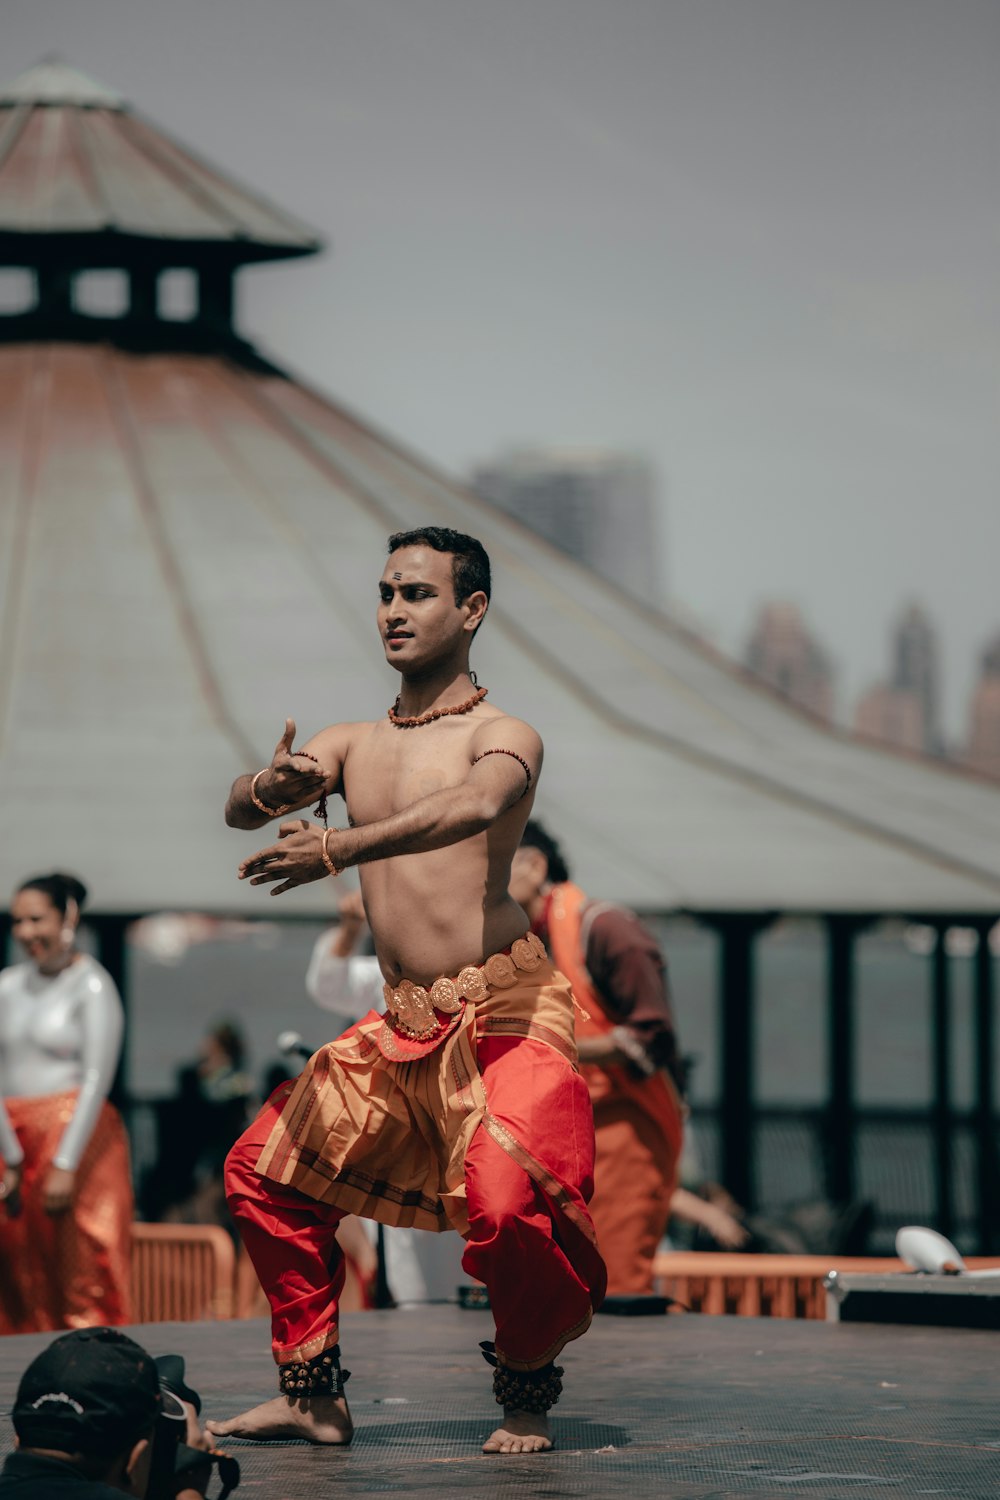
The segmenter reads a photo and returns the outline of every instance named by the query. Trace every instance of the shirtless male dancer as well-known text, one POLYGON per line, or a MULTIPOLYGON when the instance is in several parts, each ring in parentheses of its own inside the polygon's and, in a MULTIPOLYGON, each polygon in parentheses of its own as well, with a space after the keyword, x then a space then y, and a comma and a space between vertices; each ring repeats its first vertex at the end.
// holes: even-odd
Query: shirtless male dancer
POLYGON ((346 1444, 353 1433, 339 1362, 338 1299, 345 1278, 336 1225, 348 1213, 431 1230, 457 1229, 467 1240, 462 1267, 487 1286, 496 1323, 496 1346, 484 1345, 504 1419, 485 1443, 484 1452, 529 1453, 552 1447, 547 1414, 562 1388, 554 1360, 565 1344, 585 1332, 605 1292, 605 1274, 586 1205, 592 1190, 593 1128, 589 1096, 576 1067, 572 995, 508 891, 511 863, 532 805, 543 748, 533 728, 490 705, 470 674, 468 651, 490 603, 490 562, 479 541, 452 530, 431 527, 394 535, 379 585, 378 624, 387 660, 401 675, 401 692, 385 720, 330 726, 294 753, 290 720, 269 768, 235 781, 225 810, 229 825, 252 830, 334 792, 344 796, 351 827, 340 831, 299 819, 281 824, 279 841, 242 862, 239 876, 280 893, 356 864, 385 985, 385 1014, 371 1013, 317 1053, 297 1080, 278 1089, 227 1160, 227 1198, 271 1306, 273 1350, 282 1394, 232 1420, 210 1424, 215 1433, 249 1438, 304 1437, 318 1443, 346 1444))

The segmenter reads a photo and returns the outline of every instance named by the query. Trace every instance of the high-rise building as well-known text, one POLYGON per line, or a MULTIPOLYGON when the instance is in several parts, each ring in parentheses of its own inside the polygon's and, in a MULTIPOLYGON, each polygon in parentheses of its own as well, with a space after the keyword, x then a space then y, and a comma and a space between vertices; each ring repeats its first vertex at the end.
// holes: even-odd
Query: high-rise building
POLYGON ((797 607, 791 603, 769 602, 761 607, 745 651, 744 664, 755 674, 797 705, 828 721, 833 719, 833 673, 829 656, 807 628, 797 607))
POLYGON ((923 742, 918 748, 932 754, 940 753, 942 746, 939 719, 939 682, 937 638, 931 622, 919 606, 911 605, 897 624, 892 643, 892 688, 898 692, 915 695, 921 705, 923 742))
POLYGON ((663 591, 655 478, 649 464, 638 456, 601 450, 518 449, 474 471, 471 484, 483 496, 636 597, 656 606, 662 602, 663 591))
POLYGON ((876 684, 861 699, 856 710, 855 725, 858 732, 900 749, 927 754, 943 754, 939 717, 938 652, 936 634, 930 620, 918 605, 910 605, 898 621, 891 636, 891 660, 889 681, 876 684))
POLYGON ((987 774, 1000 777, 1000 635, 988 645, 981 658, 981 675, 973 695, 970 717, 970 733, 968 746, 964 759, 971 767, 987 774))
POLYGON ((859 733, 897 748, 917 752, 924 751, 926 738, 924 707, 920 696, 913 690, 879 684, 868 691, 859 702, 856 712, 855 727, 859 733))

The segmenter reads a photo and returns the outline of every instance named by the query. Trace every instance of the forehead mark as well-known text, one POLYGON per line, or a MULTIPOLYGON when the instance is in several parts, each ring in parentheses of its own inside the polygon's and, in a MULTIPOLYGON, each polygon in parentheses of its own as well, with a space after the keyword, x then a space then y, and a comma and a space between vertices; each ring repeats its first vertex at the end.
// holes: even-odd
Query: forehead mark
POLYGON ((418 563, 411 567, 405 567, 401 570, 389 572, 388 563, 379 580, 381 586, 388 586, 390 582, 400 582, 409 587, 419 587, 436 591, 442 587, 442 581, 433 577, 433 569, 422 568, 418 559, 418 563))

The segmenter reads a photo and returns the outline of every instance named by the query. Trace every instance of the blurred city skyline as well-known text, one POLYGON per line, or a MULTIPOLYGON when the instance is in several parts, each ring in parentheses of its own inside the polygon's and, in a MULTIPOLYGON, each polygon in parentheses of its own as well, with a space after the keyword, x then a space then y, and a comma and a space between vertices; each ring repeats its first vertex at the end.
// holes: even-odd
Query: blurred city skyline
POLYGON ((715 642, 739 660, 761 601, 789 598, 842 662, 841 701, 853 703, 884 671, 886 632, 910 600, 919 599, 940 628, 943 730, 962 738, 980 657, 1000 625, 994 559, 1000 555, 996 415, 1000 224, 996 188, 1000 117, 995 80, 1000 11, 977 1, 881 0, 832 7, 798 1, 509 0, 503 7, 463 0, 216 0, 214 5, 9 0, 4 11, 4 80, 53 51, 123 93, 147 116, 317 227, 334 250, 314 263, 256 269, 240 278, 240 327, 278 360, 460 476, 513 446, 585 446, 643 454, 661 479, 662 566, 671 596, 701 619, 715 642))
MULTIPOLYGON (((819 638, 805 612, 787 598, 764 599, 749 624, 736 660, 762 681, 818 718, 902 750, 949 758, 992 776, 1000 776, 1000 629, 979 654, 977 678, 960 733, 946 732, 941 714, 946 691, 941 630, 917 599, 885 622, 883 650, 871 647, 872 679, 853 703, 840 690, 841 665, 830 643, 819 638)), ((657 591, 661 554, 653 470, 640 456, 600 449, 513 448, 468 476, 475 491, 635 597, 648 598, 657 591)), ((703 635, 700 621, 685 610, 682 624, 703 635)))
POLYGON ((1000 777, 1000 630, 978 654, 974 665, 975 677, 960 733, 947 733, 940 710, 946 686, 941 667, 943 656, 941 630, 918 601, 912 601, 887 622, 879 650, 871 654, 879 669, 859 697, 848 701, 839 689, 839 664, 828 643, 820 639, 798 606, 781 599, 762 602, 747 637, 741 659, 745 667, 790 701, 821 719, 901 750, 950 759, 993 777, 1000 777))

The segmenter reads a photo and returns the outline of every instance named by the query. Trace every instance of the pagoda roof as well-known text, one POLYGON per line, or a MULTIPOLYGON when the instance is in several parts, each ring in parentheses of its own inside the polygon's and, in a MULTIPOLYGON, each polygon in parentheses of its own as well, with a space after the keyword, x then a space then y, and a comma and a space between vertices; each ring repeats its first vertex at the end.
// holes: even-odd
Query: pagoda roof
POLYGON ((14 265, 53 251, 53 240, 71 238, 78 249, 87 248, 92 263, 123 264, 133 245, 147 255, 153 246, 166 264, 182 254, 186 261, 209 255, 234 263, 310 254, 321 248, 319 239, 308 227, 204 161, 133 110, 119 95, 61 62, 42 62, 0 89, 0 260, 14 265))
POLYGON ((832 730, 779 700, 658 611, 644 607, 340 406, 277 374, 250 370, 216 355, 138 354, 86 344, 0 346, 0 840, 10 881, 49 867, 73 869, 92 887, 95 911, 138 912, 167 907, 262 915, 329 913, 333 893, 325 881, 273 901, 235 878, 238 860, 269 837, 226 830, 221 811, 232 778, 267 763, 288 714, 298 722, 299 742, 329 722, 380 718, 399 682, 384 660, 373 617, 387 534, 421 524, 449 525, 481 537, 494 562, 494 598, 473 659, 493 702, 536 725, 547 746, 536 811, 562 842, 578 879, 591 893, 651 910, 994 914, 1000 911, 1000 785, 930 760, 894 753, 832 730))

